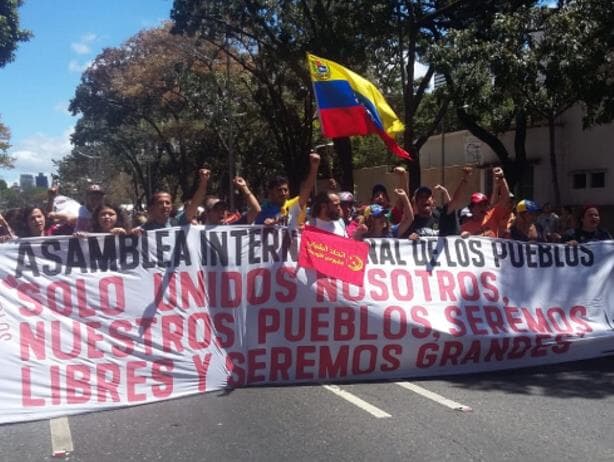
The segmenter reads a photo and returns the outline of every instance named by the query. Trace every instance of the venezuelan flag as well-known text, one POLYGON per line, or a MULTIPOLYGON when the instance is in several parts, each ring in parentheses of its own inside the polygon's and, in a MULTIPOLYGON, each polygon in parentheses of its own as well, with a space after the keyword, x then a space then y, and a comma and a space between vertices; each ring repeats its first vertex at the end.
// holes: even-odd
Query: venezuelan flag
POLYGON ((404 131, 404 126, 377 88, 370 82, 352 71, 332 61, 324 59, 308 53, 307 60, 319 112, 323 135, 330 138, 353 136, 365 136, 371 134, 377 134, 394 154, 402 158, 411 159, 410 155, 398 145, 392 135, 404 131))

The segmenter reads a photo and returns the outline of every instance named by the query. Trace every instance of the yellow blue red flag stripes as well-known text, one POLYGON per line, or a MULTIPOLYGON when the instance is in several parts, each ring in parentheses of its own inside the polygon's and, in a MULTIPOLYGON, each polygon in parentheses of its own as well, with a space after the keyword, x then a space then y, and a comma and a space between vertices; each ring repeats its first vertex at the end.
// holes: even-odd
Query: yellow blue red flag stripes
POLYGON ((402 158, 411 159, 410 155, 398 145, 392 135, 404 131, 404 126, 377 88, 370 82, 352 71, 332 61, 307 53, 308 65, 313 85, 321 123, 323 135, 330 138, 353 136, 365 136, 371 134, 377 134, 394 154, 402 158))

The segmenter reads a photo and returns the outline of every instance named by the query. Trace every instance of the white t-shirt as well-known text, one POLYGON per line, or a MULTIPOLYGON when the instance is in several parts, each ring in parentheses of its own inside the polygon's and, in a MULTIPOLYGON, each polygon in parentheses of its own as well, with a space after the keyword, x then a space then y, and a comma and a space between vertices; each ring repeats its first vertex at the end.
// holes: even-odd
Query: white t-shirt
POLYGON ((317 218, 313 222, 313 226, 323 230, 337 235, 343 237, 348 237, 345 223, 343 219, 328 221, 317 218))
POLYGON ((63 195, 57 195, 53 200, 53 212, 61 213, 71 217, 78 217, 79 211, 81 204, 75 200, 63 195))

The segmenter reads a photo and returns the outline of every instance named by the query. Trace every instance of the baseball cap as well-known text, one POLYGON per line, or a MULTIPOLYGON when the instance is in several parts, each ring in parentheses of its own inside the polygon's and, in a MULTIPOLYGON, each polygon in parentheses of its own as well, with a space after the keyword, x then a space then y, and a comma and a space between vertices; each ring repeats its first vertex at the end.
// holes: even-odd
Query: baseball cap
POLYGON ((523 200, 519 201, 516 207, 516 211, 519 213, 528 212, 539 212, 540 208, 536 202, 529 200, 523 200))
POLYGON ((425 186, 419 186, 414 192, 414 197, 416 197, 420 195, 432 196, 432 191, 429 187, 425 186))
POLYGON ((384 216, 388 213, 388 209, 386 209, 380 205, 378 204, 371 204, 365 211, 365 216, 372 216, 376 218, 384 216))
POLYGON ((460 218, 471 218, 472 216, 472 214, 469 208, 467 207, 463 207, 465 208, 461 209, 459 214, 460 218))
POLYGON ((89 194, 105 194, 105 192, 103 188, 99 185, 97 184, 93 184, 88 187, 87 192, 89 194))
POLYGON ((206 206, 206 210, 210 210, 214 209, 223 210, 229 209, 229 206, 227 202, 222 200, 218 198, 212 198, 208 200, 207 199, 205 206, 206 206))
POLYGON ((339 197, 341 202, 348 202, 353 203, 354 201, 354 197, 352 193, 347 191, 343 191, 339 193, 339 197))
POLYGON ((484 194, 479 192, 475 192, 471 195, 470 204, 472 205, 476 205, 484 202, 488 202, 488 197, 484 194))

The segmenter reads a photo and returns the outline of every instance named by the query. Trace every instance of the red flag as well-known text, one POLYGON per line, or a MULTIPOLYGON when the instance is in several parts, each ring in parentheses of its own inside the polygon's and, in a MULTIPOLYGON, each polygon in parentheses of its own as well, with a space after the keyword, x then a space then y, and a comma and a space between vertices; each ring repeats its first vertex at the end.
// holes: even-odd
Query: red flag
POLYGON ((369 247, 367 243, 345 238, 319 229, 311 226, 305 226, 301 236, 301 242, 298 260, 298 265, 307 268, 311 268, 328 276, 348 282, 355 285, 362 286, 369 247))

